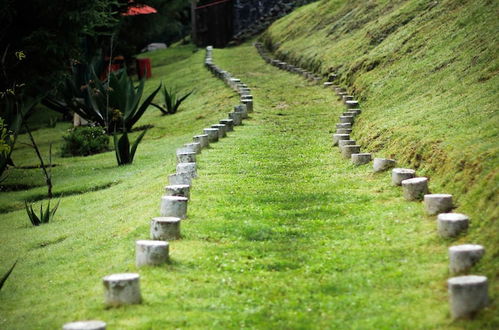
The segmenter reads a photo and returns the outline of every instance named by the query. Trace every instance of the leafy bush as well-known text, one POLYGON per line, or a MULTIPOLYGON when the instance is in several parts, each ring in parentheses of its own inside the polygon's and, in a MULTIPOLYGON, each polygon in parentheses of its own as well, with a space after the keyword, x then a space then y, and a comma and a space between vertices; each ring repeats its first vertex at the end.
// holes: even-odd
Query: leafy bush
POLYGON ((167 89, 164 85, 162 91, 164 102, 163 106, 153 103, 150 104, 157 108, 161 111, 163 115, 171 114, 175 114, 178 110, 179 107, 182 102, 194 92, 194 89, 182 96, 178 95, 178 91, 174 88, 167 89))
POLYGON ((126 132, 118 139, 117 134, 114 134, 114 144, 117 162, 119 166, 130 164, 133 162, 134 156, 139 143, 140 143, 147 131, 146 129, 139 135, 130 148, 130 144, 127 132, 126 132))
POLYGON ((104 152, 109 150, 109 138, 101 127, 79 127, 71 129, 68 135, 63 136, 64 142, 61 152, 63 157, 78 156, 86 156, 99 153, 104 152))
POLYGON ((47 207, 44 211, 43 209, 43 205, 44 204, 40 203, 40 208, 39 215, 36 214, 33 208, 33 204, 28 205, 27 201, 25 204, 26 211, 30 220, 33 225, 34 226, 38 226, 42 224, 48 223, 51 219, 53 219, 60 203, 60 199, 58 202, 55 207, 51 210, 50 205, 50 199, 49 199, 47 207))

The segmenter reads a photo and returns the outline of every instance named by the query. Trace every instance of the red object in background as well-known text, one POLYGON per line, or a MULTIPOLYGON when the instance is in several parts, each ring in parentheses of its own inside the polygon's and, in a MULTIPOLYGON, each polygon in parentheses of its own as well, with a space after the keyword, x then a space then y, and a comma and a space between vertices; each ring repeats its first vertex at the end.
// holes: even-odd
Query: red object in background
POLYGON ((147 5, 134 3, 133 1, 129 1, 129 6, 127 12, 120 14, 123 16, 133 16, 137 15, 148 14, 157 13, 156 9, 152 7, 147 5))
POLYGON ((151 78, 152 74, 151 66, 151 62, 150 58, 140 58, 142 59, 137 59, 137 67, 138 71, 137 71, 139 79, 142 79, 145 75, 146 79, 151 78))

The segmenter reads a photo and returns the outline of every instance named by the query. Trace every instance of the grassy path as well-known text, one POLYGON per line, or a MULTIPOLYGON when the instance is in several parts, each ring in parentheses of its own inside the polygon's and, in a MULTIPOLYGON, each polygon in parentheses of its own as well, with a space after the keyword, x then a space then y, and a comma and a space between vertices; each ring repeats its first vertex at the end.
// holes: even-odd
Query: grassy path
MULTIPOLYGON (((18 226, 2 249, 2 253, 13 254, 14 241, 22 241, 22 235, 63 236, 65 241, 43 249, 29 250, 30 243, 23 243, 22 248, 31 252, 0 296, 0 328, 15 329, 59 328, 64 322, 79 319, 103 319, 113 329, 228 328, 293 329, 354 328, 359 329, 488 327, 479 321, 456 323, 449 322, 446 288, 447 268, 446 248, 450 243, 437 239, 434 221, 424 216, 421 204, 404 201, 398 188, 391 187, 388 173, 373 175, 368 167, 354 167, 331 147, 331 136, 337 116, 344 110, 330 91, 308 85, 303 79, 266 65, 250 44, 214 52, 215 63, 247 82, 255 97, 255 112, 251 119, 229 136, 202 153, 198 159, 199 177, 193 186, 188 219, 182 223, 184 239, 170 243, 172 262, 166 267, 136 269, 134 265, 134 240, 148 237, 148 219, 157 215, 161 188, 166 182, 166 174, 174 168, 174 149, 187 138, 185 130, 176 137, 146 141, 142 149, 147 158, 133 167, 119 169, 126 177, 124 183, 100 192, 68 198, 62 210, 71 221, 50 224, 38 232, 18 226), (101 278, 111 272, 140 272, 144 304, 108 310, 103 309, 101 278), (78 205, 83 205, 81 221, 75 222, 68 210, 78 205)), ((176 127, 192 116, 199 120, 191 127, 199 129, 201 122, 221 118, 231 100, 222 84, 214 83, 201 66, 202 54, 197 53, 182 65, 189 66, 189 74, 179 72, 174 78, 187 85, 187 77, 199 77, 213 94, 213 100, 196 104, 200 109, 210 108, 206 118, 190 110, 181 113, 164 127, 176 127)), ((18 213, 12 213, 3 228, 11 228, 18 213)))

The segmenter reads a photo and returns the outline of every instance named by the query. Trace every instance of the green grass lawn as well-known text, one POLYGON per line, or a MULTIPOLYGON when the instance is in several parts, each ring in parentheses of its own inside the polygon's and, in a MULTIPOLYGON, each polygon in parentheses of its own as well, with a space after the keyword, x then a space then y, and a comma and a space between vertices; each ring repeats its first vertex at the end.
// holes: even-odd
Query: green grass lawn
MULTIPOLYGON (((168 175, 175 169, 175 150, 203 128, 225 117, 237 101, 234 93, 213 77, 202 66, 204 52, 193 53, 190 45, 152 53, 154 78, 148 82, 149 91, 161 80, 185 89, 196 88, 196 92, 175 116, 163 116, 151 108, 137 125, 154 124, 139 148, 133 165, 117 168, 113 152, 88 157, 55 159, 54 178, 56 192, 84 191, 112 183, 106 189, 63 197, 54 223, 33 228, 21 208, 23 200, 44 192, 43 187, 12 193, 0 193, 0 205, 5 210, 0 220, 0 271, 6 270, 17 257, 20 261, 0 294, 0 329, 59 329, 63 323, 80 319, 100 319, 106 321, 110 329, 231 328, 360 328, 364 329, 413 328, 492 328, 498 324, 494 305, 473 321, 450 322, 446 293, 447 265, 447 247, 454 242, 437 237, 435 219, 424 216, 422 204, 404 201, 399 188, 390 186, 389 173, 373 174, 368 166, 354 167, 331 146, 331 137, 337 117, 344 109, 331 92, 265 64, 249 43, 236 48, 214 51, 215 63, 239 77, 251 87, 255 98, 255 111, 251 119, 198 157, 198 177, 193 184, 187 219, 182 224, 183 240, 170 242, 171 263, 166 266, 137 269, 134 264, 134 240, 148 238, 150 218, 158 215, 160 197, 168 175), (112 309, 104 308, 102 276, 119 272, 140 272, 144 304, 112 309)), ((49 143, 58 144, 67 126, 59 125, 56 129, 40 129, 35 132, 46 154, 49 143)), ((40 170, 12 170, 8 183, 43 183, 40 170)), ((36 164, 36 159, 30 149, 20 145, 13 158, 20 165, 36 164)))

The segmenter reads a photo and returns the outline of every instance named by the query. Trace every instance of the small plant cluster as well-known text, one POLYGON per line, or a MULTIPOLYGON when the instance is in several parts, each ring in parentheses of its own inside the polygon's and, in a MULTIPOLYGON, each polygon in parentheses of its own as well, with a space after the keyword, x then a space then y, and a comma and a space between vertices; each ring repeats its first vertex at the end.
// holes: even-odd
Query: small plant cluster
POLYGON ((194 92, 194 89, 180 97, 177 88, 168 88, 165 86, 163 86, 162 93, 164 102, 163 107, 155 103, 150 104, 160 110, 163 115, 174 114, 177 112, 182 102, 194 92))
POLYGON ((38 226, 42 224, 48 223, 53 219, 58 208, 60 203, 60 199, 57 203, 54 208, 50 209, 50 199, 47 206, 45 210, 43 209, 43 205, 44 204, 40 203, 39 215, 34 211, 33 206, 32 204, 28 204, 26 201, 25 204, 26 211, 31 222, 33 226, 38 226))
POLYGON ((109 150, 109 137, 101 127, 92 127, 77 127, 70 129, 68 134, 63 137, 64 143, 61 150, 62 157, 79 156, 87 156, 107 151, 109 150))

